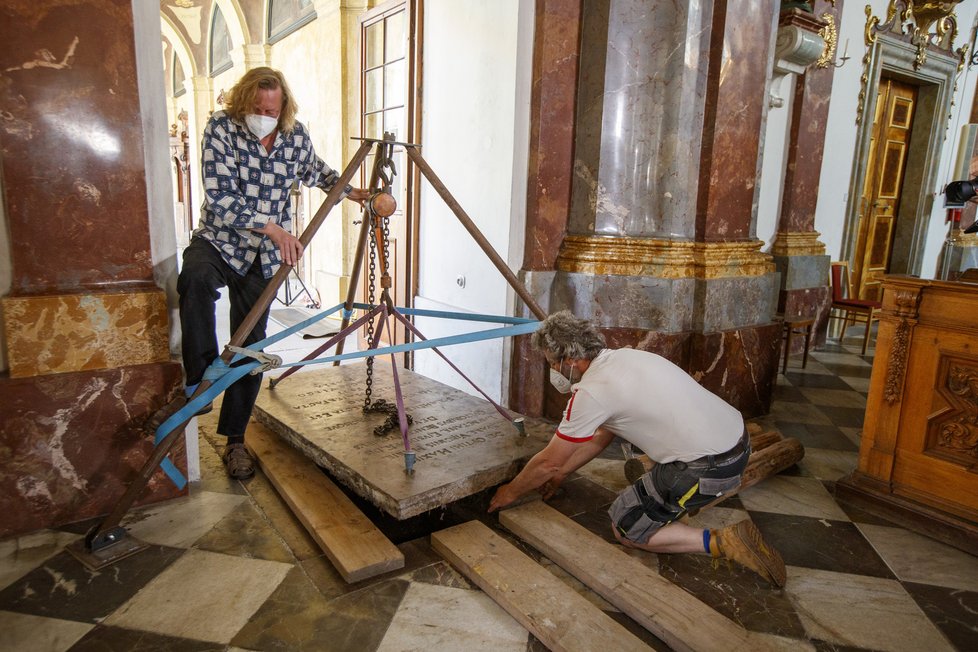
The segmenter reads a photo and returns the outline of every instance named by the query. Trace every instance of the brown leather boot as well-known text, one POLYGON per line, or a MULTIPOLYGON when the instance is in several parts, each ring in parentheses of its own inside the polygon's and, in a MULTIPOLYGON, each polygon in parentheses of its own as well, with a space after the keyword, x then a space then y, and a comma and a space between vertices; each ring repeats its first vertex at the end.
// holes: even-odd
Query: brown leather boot
POLYGON ((764 541, 762 535, 752 521, 745 520, 733 525, 717 530, 710 530, 710 552, 712 557, 730 559, 757 573, 779 588, 786 584, 786 569, 782 558, 778 552, 764 541))

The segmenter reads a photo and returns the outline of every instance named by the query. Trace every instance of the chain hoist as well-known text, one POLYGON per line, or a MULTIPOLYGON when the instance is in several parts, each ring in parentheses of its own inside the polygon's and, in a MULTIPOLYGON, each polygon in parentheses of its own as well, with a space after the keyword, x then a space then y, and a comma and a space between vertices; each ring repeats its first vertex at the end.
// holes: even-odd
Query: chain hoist
MULTIPOLYGON (((394 144, 381 144, 375 163, 374 176, 381 181, 380 190, 372 195, 365 205, 370 232, 368 264, 367 301, 368 305, 377 305, 376 287, 377 283, 378 249, 380 249, 381 287, 381 301, 393 307, 389 291, 391 284, 391 278, 389 272, 389 253, 390 217, 396 205, 390 190, 393 178, 397 173, 391 156, 394 144)), ((362 409, 364 413, 378 412, 388 414, 387 418, 383 424, 374 428, 374 435, 383 436, 399 428, 398 409, 396 404, 383 399, 372 400, 374 356, 366 359, 366 373, 364 405, 362 409)), ((379 334, 375 329, 374 320, 370 320, 366 327, 368 345, 372 346, 379 334)), ((413 417, 406 413, 407 424, 413 423, 413 417)))

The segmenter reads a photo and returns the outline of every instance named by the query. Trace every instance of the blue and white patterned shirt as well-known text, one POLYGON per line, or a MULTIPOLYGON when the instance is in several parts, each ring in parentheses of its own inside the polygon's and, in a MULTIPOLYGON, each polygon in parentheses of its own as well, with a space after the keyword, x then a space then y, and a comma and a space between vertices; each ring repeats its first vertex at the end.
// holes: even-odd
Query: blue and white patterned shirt
POLYGON ((327 191, 338 182, 338 174, 316 155, 305 126, 297 121, 291 134, 277 133, 271 152, 267 152, 258 139, 243 123, 234 120, 223 111, 217 111, 211 117, 205 129, 202 141, 202 159, 204 198, 199 224, 193 235, 207 240, 219 250, 224 260, 241 276, 246 274, 259 254, 262 273, 265 278, 271 278, 281 265, 280 253, 269 238, 252 230, 274 222, 287 231, 292 231, 290 190, 297 179, 307 186, 321 188, 327 191))

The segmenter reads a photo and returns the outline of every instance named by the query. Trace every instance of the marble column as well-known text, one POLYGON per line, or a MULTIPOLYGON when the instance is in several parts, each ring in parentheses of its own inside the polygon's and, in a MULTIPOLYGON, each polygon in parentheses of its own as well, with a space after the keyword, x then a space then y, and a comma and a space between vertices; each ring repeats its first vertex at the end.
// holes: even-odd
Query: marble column
POLYGON ((268 65, 269 61, 269 47, 262 43, 249 43, 233 49, 231 55, 234 66, 241 66, 245 71, 268 65))
MULTIPOLYGON (((830 256, 825 255, 825 245, 818 240, 819 233, 813 229, 834 71, 833 60, 807 66, 803 73, 792 79, 794 84, 781 209, 778 228, 771 250, 777 268, 781 276, 778 309, 787 318, 816 318, 816 342, 824 342, 830 297, 828 282, 830 256)), ((802 30, 814 33, 826 30, 830 24, 836 30, 842 13, 842 1, 817 0, 812 14, 797 9, 781 12, 780 30, 802 30)), ((798 348, 804 345, 796 338, 798 348)))
MULTIPOLYGON (((611 346, 636 346, 665 355, 748 415, 767 411, 778 351, 778 326, 772 320, 777 288, 773 263, 755 236, 755 190, 766 112, 766 86, 770 71, 778 3, 773 0, 702 3, 663 3, 650 0, 584 0, 582 15, 572 186, 567 227, 544 304, 552 311, 566 308, 601 325, 611 346)), ((527 261, 545 265, 544 248, 531 221, 526 246, 541 253, 538 260, 528 250, 527 261)), ((560 403, 547 393, 544 410, 560 403)))
MULTIPOLYGON (((181 367, 170 359, 166 294, 154 283, 145 161, 131 4, 104 0, 82 0, 69 4, 52 0, 16 0, 0 5, 0 151, 12 267, 11 292, 1 301, 10 373, 0 384, 0 510, 3 514, 0 537, 91 517, 109 511, 149 454, 153 445, 142 429, 145 420, 181 388, 181 367)), ((158 471, 142 499, 150 501, 176 496, 180 492, 158 471)), ((179 446, 172 458, 185 470, 185 455, 179 446)))

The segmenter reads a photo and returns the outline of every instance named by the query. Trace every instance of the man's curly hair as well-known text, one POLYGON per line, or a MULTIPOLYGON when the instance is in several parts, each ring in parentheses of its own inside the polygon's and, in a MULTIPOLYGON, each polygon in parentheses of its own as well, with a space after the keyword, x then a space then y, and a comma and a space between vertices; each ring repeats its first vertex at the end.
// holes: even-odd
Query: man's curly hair
POLYGON ((569 358, 593 360, 605 346, 605 339, 597 329, 587 320, 576 318, 570 311, 564 310, 548 316, 531 336, 531 345, 536 349, 542 351, 548 362, 554 363, 560 360, 569 358))
POLYGON ((278 127, 282 132, 291 133, 294 129, 298 107, 292 92, 287 83, 284 76, 280 71, 267 67, 259 67, 247 71, 225 96, 225 110, 228 115, 238 121, 243 123, 247 114, 253 113, 257 99, 260 90, 273 90, 281 87, 282 93, 282 107, 278 120, 278 127))

